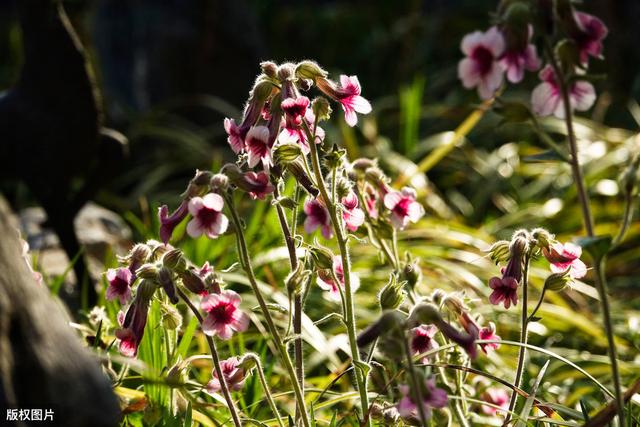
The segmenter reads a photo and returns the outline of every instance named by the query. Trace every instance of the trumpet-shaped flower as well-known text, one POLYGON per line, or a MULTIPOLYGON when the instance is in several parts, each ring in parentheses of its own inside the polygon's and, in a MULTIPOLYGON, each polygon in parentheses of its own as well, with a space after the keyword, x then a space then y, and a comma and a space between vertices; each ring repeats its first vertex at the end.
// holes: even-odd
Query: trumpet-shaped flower
POLYGON ((119 299, 121 304, 126 304, 131 298, 131 284, 133 277, 131 271, 127 268, 120 268, 116 269, 109 269, 106 273, 106 277, 109 284, 106 293, 106 299, 108 300, 119 299))
POLYGON ((605 24, 598 18, 589 14, 581 12, 575 12, 574 16, 578 27, 572 36, 577 45, 579 50, 581 63, 587 64, 589 56, 597 58, 602 58, 603 40, 608 34, 608 30, 605 24))
POLYGON ((424 209, 421 204, 416 201, 416 192, 411 188, 405 187, 400 191, 392 191, 387 193, 384 197, 384 206, 391 211, 391 221, 396 228, 403 229, 411 222, 416 223, 424 214, 424 209))
POLYGON ((505 72, 508 80, 513 83, 518 83, 523 80, 525 70, 532 71, 538 70, 541 64, 535 46, 529 42, 533 32, 532 26, 529 26, 528 39, 523 46, 517 46, 507 49, 499 60, 500 65, 505 72))
MULTIPOLYGON (((244 385, 246 372, 240 365, 240 361, 238 357, 232 357, 220 362, 221 369, 226 383, 229 389, 233 391, 240 391, 244 385)), ((212 380, 209 381, 206 387, 206 391, 211 394, 221 391, 221 384, 217 372, 214 368, 212 371, 212 380)))
POLYGON ((244 151, 245 147, 244 139, 241 132, 240 127, 236 124, 234 119, 224 118, 224 128, 228 136, 227 140, 234 153, 238 154, 244 151))
POLYGON ((543 249, 543 253, 545 257, 550 263, 550 268, 553 273, 561 273, 570 268, 569 274, 571 278, 578 279, 584 277, 587 271, 586 265, 580 259, 582 249, 580 246, 570 243, 560 244, 562 243, 553 243, 549 249, 543 249))
MULTIPOLYGON (((328 292, 329 298, 334 301, 341 301, 341 289, 344 289, 345 284, 344 279, 344 271, 341 256, 334 256, 333 261, 333 274, 332 274, 331 270, 320 270, 318 273, 317 283, 320 288, 328 292), (334 279, 333 275, 337 278, 338 284, 334 279)), ((350 276, 351 282, 351 289, 353 293, 358 289, 360 284, 358 276, 352 272, 350 276)))
POLYGON ((486 32, 476 31, 465 36, 461 43, 461 50, 467 56, 458 64, 458 75, 462 82, 464 87, 468 89, 477 87, 479 96, 483 99, 491 98, 503 82, 503 69, 498 62, 503 53, 505 48, 504 38, 495 25, 486 32))
POLYGON ((243 332, 248 328, 249 322, 249 316, 239 308, 241 300, 240 296, 235 292, 231 290, 223 290, 218 294, 214 293, 206 295, 201 302, 201 309, 207 313, 202 325, 203 331, 206 335, 217 336, 224 340, 231 338, 234 332, 243 332))
POLYGON ((365 218, 364 211, 358 207, 359 203, 356 194, 352 191, 342 198, 342 202, 343 210, 342 214, 345 225, 349 231, 354 232, 364 223, 365 218))
POLYGON ((304 222, 304 231, 309 234, 313 233, 316 229, 320 228, 322 234, 326 239, 330 239, 333 235, 331 220, 327 208, 316 199, 305 201, 304 210, 307 217, 304 222))
POLYGON ((262 162, 263 167, 267 168, 272 165, 272 159, 270 139, 270 132, 268 127, 260 125, 261 126, 254 126, 250 128, 246 136, 245 141, 246 149, 248 153, 248 163, 249 167, 255 167, 258 163, 262 162))
POLYGON ((187 232, 191 237, 196 238, 204 234, 213 239, 225 232, 228 226, 228 219, 222 212, 224 205, 224 199, 218 194, 214 193, 210 193, 202 197, 195 197, 190 200, 188 204, 188 209, 193 218, 187 225, 187 232))
MULTIPOLYGON (((549 64, 540 71, 539 76, 542 81, 533 91, 531 100, 533 111, 540 116, 544 116, 553 115, 558 118, 563 119, 565 115, 564 103, 559 82, 553 69, 549 64)), ((595 90, 591 83, 584 81, 577 81, 572 83, 569 92, 570 110, 585 111, 591 108, 596 98, 595 90)))
MULTIPOLYGON (((421 325, 411 330, 411 349, 413 354, 416 355, 435 349, 440 348, 437 342, 434 338, 438 331, 438 328, 434 325, 421 325)), ((422 359, 423 363, 428 361, 428 357, 422 359)))

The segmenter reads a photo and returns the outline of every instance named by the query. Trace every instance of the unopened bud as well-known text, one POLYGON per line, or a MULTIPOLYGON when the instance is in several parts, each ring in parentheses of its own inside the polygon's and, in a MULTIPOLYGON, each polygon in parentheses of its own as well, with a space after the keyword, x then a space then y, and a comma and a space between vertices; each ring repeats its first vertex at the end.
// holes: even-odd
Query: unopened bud
POLYGON ((381 188, 386 187, 387 179, 384 173, 378 167, 374 166, 369 168, 365 171, 365 180, 371 184, 376 188, 381 188))
POLYGON ((168 268, 164 267, 159 269, 158 276, 158 280, 160 284, 169 298, 170 301, 174 304, 179 302, 172 273, 168 268))
POLYGON ((462 315, 467 309, 462 299, 457 296, 458 295, 452 294, 448 294, 443 301, 445 307, 455 315, 458 316, 462 315))
POLYGON ((312 102, 312 110, 314 114, 318 121, 326 121, 330 118, 332 111, 329 101, 324 97, 320 96, 315 98, 312 102))
POLYGON ((364 174, 368 168, 375 167, 377 166, 376 161, 368 158, 359 158, 355 160, 351 163, 352 170, 353 169, 364 176, 364 174))
POLYGON ((408 286, 412 289, 415 289, 416 284, 420 282, 422 273, 420 268, 417 262, 411 262, 406 264, 403 268, 401 275, 401 279, 407 282, 408 286))
POLYGON ((510 249, 509 251, 510 242, 505 240, 501 240, 494 243, 487 251, 489 254, 491 260, 496 264, 504 263, 509 259, 510 255, 510 249))
POLYGON ((400 312, 396 310, 390 310, 382 313, 381 317, 374 323, 368 327, 358 336, 357 341, 358 346, 361 347, 369 344, 379 337, 389 334, 396 334, 398 330, 403 328, 405 324, 405 316, 400 312))
POLYGON ((196 294, 200 294, 206 290, 204 280, 191 268, 186 270, 179 274, 180 277, 185 288, 192 292, 196 294))
POLYGON ((315 198, 319 195, 319 190, 315 187, 312 181, 309 176, 308 176, 302 163, 299 159, 298 159, 288 164, 287 165, 287 169, 293 176, 301 187, 309 194, 315 198))
POLYGON ((442 319, 439 308, 433 304, 429 303, 418 303, 413 309, 410 314, 408 319, 408 323, 409 327, 413 327, 418 326, 422 324, 436 324, 441 323, 442 319))
POLYGON ((318 244, 316 240, 314 247, 313 245, 309 250, 314 260, 316 266, 320 269, 333 269, 333 260, 334 256, 332 252, 327 248, 318 244))
POLYGON ((531 231, 531 237, 535 240, 537 245, 540 249, 544 249, 548 250, 551 244, 554 240, 554 236, 546 230, 542 228, 536 228, 531 231))
POLYGON ((245 353, 239 361, 237 367, 245 372, 249 372, 257 366, 257 360, 259 360, 259 356, 254 353, 245 353))
POLYGON ((165 328, 169 330, 176 330, 180 328, 182 324, 182 317, 176 307, 163 303, 160 307, 161 314, 162 318, 162 323, 165 328))
POLYGON ((186 369, 188 366, 188 362, 180 360, 167 371, 167 375, 164 381, 171 387, 179 387, 184 386, 184 376, 186 369))
POLYGON ((447 293, 440 289, 435 289, 432 293, 430 298, 432 302, 438 306, 442 305, 447 295, 447 293))
POLYGON ((229 183, 229 177, 221 173, 213 175, 210 182, 210 186, 212 191, 222 194, 228 189, 229 183))
POLYGON ((391 274, 389 281, 381 290, 378 295, 379 304, 383 310, 393 310, 399 307, 404 301, 407 293, 403 290, 405 282, 399 282, 394 274, 391 274))
POLYGON ((328 73, 320 67, 317 63, 313 61, 306 60, 297 64, 295 69, 295 73, 298 78, 306 79, 310 79, 314 81, 319 77, 327 77, 328 73))
POLYGON ((544 288, 551 291, 558 292, 563 290, 572 283, 572 279, 570 275, 570 268, 563 272, 555 273, 550 274, 546 279, 544 284, 544 288))
POLYGON ((195 176, 190 181, 186 191, 183 193, 183 197, 188 198, 200 196, 208 192, 212 173, 208 171, 204 171, 196 170, 195 176))
POLYGON ((143 265, 136 270, 136 276, 145 279, 153 281, 158 281, 158 267, 154 264, 148 263, 143 265))
POLYGON ((279 165, 287 165, 293 162, 301 156, 302 152, 300 146, 297 144, 288 143, 277 146, 274 151, 274 162, 279 165))
POLYGON ((268 77, 274 79, 277 77, 277 66, 274 62, 268 61, 264 61, 260 63, 260 67, 262 71, 262 73, 266 75, 268 77))
POLYGON ((141 265, 147 261, 151 254, 151 249, 145 244, 138 243, 130 250, 128 258, 131 264, 141 265))
POLYGON ((167 268, 176 272, 181 272, 185 270, 187 265, 186 261, 180 249, 172 249, 164 254, 162 258, 162 262, 163 266, 167 268))
POLYGON ((142 280, 137 289, 137 298, 142 299, 140 300, 146 302, 150 301, 158 287, 156 282, 150 280, 142 280))
MULTIPOLYGON (((295 65, 291 63, 283 63, 278 67, 277 72, 277 76, 280 81, 284 83, 284 82, 293 78, 294 77, 295 69, 295 65)), ((284 97, 288 97, 288 95, 284 97)))
POLYGON ((310 272, 304 268, 304 264, 300 262, 296 270, 292 271, 285 279, 286 287, 289 295, 300 295, 304 289, 304 285, 309 278, 310 272))

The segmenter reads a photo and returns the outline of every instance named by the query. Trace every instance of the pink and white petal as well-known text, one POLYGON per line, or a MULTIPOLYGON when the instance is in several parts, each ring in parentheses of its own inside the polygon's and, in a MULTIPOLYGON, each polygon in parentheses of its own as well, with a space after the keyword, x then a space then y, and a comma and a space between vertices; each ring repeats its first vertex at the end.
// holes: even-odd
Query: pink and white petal
POLYGON ((483 39, 483 33, 480 31, 475 31, 464 36, 461 42, 461 51, 466 55, 471 55, 476 46, 482 43, 483 39))
POLYGON ((326 291, 331 291, 334 287, 333 283, 330 283, 326 282, 319 277, 317 277, 316 282, 318 286, 322 289, 326 291))
POLYGON ((332 238, 333 236, 333 231, 331 226, 327 224, 321 226, 321 233, 324 238, 328 240, 332 238))
POLYGON ((350 127, 354 127, 357 123, 358 119, 354 109, 353 109, 351 105, 347 105, 344 103, 342 103, 343 108, 344 112, 345 121, 350 127))
POLYGON ((504 38, 502 34, 496 26, 492 26, 485 34, 484 37, 484 41, 486 45, 496 58, 502 55, 504 51, 505 47, 505 42, 504 38))
POLYGON ((110 286, 109 286, 106 291, 106 299, 110 301, 111 300, 113 300, 119 297, 119 294, 114 287, 110 286))
POLYGON ((583 277, 587 274, 587 267, 584 262, 579 259, 575 259, 571 264, 570 276, 575 279, 579 279, 583 277))
POLYGON ((568 242, 563 245, 560 245, 560 253, 565 256, 575 259, 576 258, 580 258, 581 254, 582 254, 582 250, 581 246, 575 244, 570 242, 568 242))
POLYGON ((203 197, 203 205, 208 208, 217 211, 221 211, 224 206, 224 200, 219 194, 215 193, 209 193, 203 197))
POLYGON ((352 293, 358 290, 360 286, 360 280, 358 275, 356 274, 352 274, 351 277, 351 287, 352 293))
POLYGON ((553 114, 556 109, 560 99, 553 86, 550 83, 544 82, 534 88, 531 98, 532 108, 537 115, 546 116, 553 114))
POLYGON ((352 105, 355 111, 362 114, 367 114, 371 112, 372 110, 371 104, 364 97, 357 95, 359 96, 355 96, 352 100, 352 105))
POLYGON ((524 67, 529 71, 534 71, 540 68, 541 64, 540 58, 538 56, 536 48, 534 44, 529 44, 526 49, 524 54, 525 56, 525 60, 524 67))
POLYGON ((204 204, 203 198, 199 197, 194 197, 189 200, 188 205, 188 210, 190 214, 194 216, 198 214, 198 213, 202 208, 204 204))
POLYGON ((223 290, 221 294, 225 301, 231 304, 235 307, 239 306, 241 302, 241 298, 239 294, 238 295, 235 291, 229 290, 223 290))
POLYGON ((588 82, 584 81, 577 81, 574 85, 571 91, 571 102, 573 107, 578 111, 585 111, 589 109, 594 103, 596 99, 596 93, 594 88, 592 84, 588 82))
POLYGON ((475 64, 473 60, 469 58, 463 58, 458 64, 458 76, 462 83, 465 88, 470 89, 476 86, 481 82, 481 78, 476 69, 475 64))
POLYGON ((304 224, 304 229, 307 234, 310 234, 314 232, 321 224, 316 218, 312 216, 309 216, 305 219, 304 224))
POLYGON ((408 217, 410 221, 415 223, 416 222, 423 216, 425 212, 423 207, 420 203, 416 202, 412 202, 409 206, 408 213, 408 217))
POLYGON ((384 205, 387 209, 392 210, 394 209, 397 204, 401 201, 403 197, 401 193, 399 192, 393 191, 395 192, 390 192, 385 195, 384 198, 384 205))
POLYGON ((231 326, 229 325, 220 324, 217 328, 217 332, 216 334, 219 338, 223 340, 227 340, 231 338, 233 335, 233 330, 231 326))
POLYGON ((203 234, 204 230, 202 225, 198 219, 196 218, 191 219, 187 225, 187 226, 186 230, 188 235, 193 238, 197 238, 203 234))
POLYGON ((233 316, 234 321, 232 325, 233 329, 234 329, 238 332, 242 332, 246 331, 249 325, 249 318, 247 314, 240 310, 236 310, 233 316))
POLYGON ((404 418, 408 418, 413 416, 417 410, 417 406, 413 403, 409 397, 405 395, 397 404, 397 409, 400 416, 404 418))
POLYGON ((114 280, 116 278, 117 274, 117 270, 112 268, 113 269, 108 269, 105 275, 106 279, 110 282, 114 280))
POLYGON ((211 225, 207 231, 207 237, 214 239, 225 232, 227 230, 229 221, 227 217, 223 214, 219 214, 217 217, 215 222, 211 225))
POLYGON ((200 305, 200 307, 203 311, 208 312, 212 310, 217 306, 219 305, 221 299, 221 295, 219 294, 212 293, 202 298, 200 305))

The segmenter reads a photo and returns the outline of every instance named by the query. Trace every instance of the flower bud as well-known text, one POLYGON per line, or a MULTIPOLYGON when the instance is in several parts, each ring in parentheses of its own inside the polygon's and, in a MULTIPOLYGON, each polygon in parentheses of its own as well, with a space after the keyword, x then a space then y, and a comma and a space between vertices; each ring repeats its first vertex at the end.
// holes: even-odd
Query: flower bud
POLYGON ((229 183, 229 177, 221 173, 213 175, 210 182, 210 186, 212 191, 220 194, 224 193, 228 189, 229 183))
POLYGON ((467 308, 461 298, 454 294, 448 294, 443 301, 444 306, 455 315, 459 316, 466 312, 467 308))
POLYGON ((176 307, 163 303, 162 303, 160 307, 161 314, 162 318, 162 323, 165 328, 169 330, 176 330, 180 328, 182 324, 182 317, 176 307))
POLYGON ((403 288, 405 282, 398 282, 395 275, 391 273, 389 281, 381 290, 378 295, 379 304, 383 310, 393 310, 399 307, 404 302, 406 295, 406 293, 403 288))
POLYGON ((158 281, 158 267, 154 264, 146 263, 136 270, 136 276, 145 279, 153 281, 158 281))
POLYGON ((186 199, 191 199, 189 198, 200 196, 208 192, 212 173, 208 171, 204 171, 196 170, 195 176, 190 181, 186 190, 182 196, 186 199))
POLYGON ((314 247, 313 245, 309 250, 314 260, 316 266, 320 269, 332 269, 334 256, 332 252, 327 248, 323 246, 318 244, 316 240, 314 247))
POLYGON ((150 301, 158 287, 155 281, 145 279, 141 281, 140 285, 138 286, 137 291, 136 299, 140 298, 140 301, 145 302, 150 301))
POLYGON ((304 268, 304 264, 300 262, 295 270, 290 273, 285 279, 286 287, 289 295, 300 295, 304 289, 304 285, 309 278, 310 272, 304 268))
MULTIPOLYGON (((277 76, 280 81, 284 83, 284 82, 293 78, 295 73, 295 65, 291 63, 283 63, 278 67, 277 72, 277 76)), ((283 96, 285 100, 289 95, 283 96)))
POLYGON ((367 169, 373 167, 377 167, 377 162, 374 160, 367 158, 358 158, 351 163, 351 168, 358 172, 358 174, 363 176, 367 169))
POLYGON ((361 347, 369 344, 379 337, 389 334, 396 334, 398 330, 404 328, 405 322, 405 316, 400 312, 396 310, 384 311, 380 318, 374 323, 368 327, 358 336, 357 341, 358 346, 361 347))
POLYGON ((293 162, 301 156, 302 152, 300 147, 298 144, 288 143, 277 146, 274 151, 274 163, 281 165, 287 165, 293 162))
POLYGON ((429 303, 418 303, 412 310, 407 321, 409 327, 413 327, 418 326, 422 324, 437 324, 442 321, 442 319, 439 308, 433 304, 429 303))
POLYGON ((158 280, 160 284, 166 293, 172 303, 175 304, 179 302, 172 273, 169 269, 163 266, 163 267, 159 269, 158 276, 158 280))
POLYGON ((162 258, 162 262, 163 266, 167 268, 176 272, 181 272, 185 270, 187 265, 186 261, 180 249, 172 249, 164 254, 162 258))
POLYGON ((299 159, 288 164, 287 165, 287 169, 293 176, 301 187, 303 187, 309 194, 315 198, 319 195, 319 190, 315 187, 311 179, 307 174, 301 161, 299 159))
POLYGON ((297 64, 295 69, 295 73, 298 78, 307 79, 313 80, 315 82, 316 78, 321 77, 327 77, 328 73, 320 67, 317 63, 313 61, 306 60, 297 64))
POLYGON ((555 273, 550 274, 546 279, 543 287, 547 290, 558 292, 563 290, 572 283, 572 279, 570 275, 570 268, 569 268, 563 272, 555 273))
MULTIPOLYGON (((131 249, 127 257, 132 266, 134 265, 139 266, 147 261, 151 254, 151 250, 148 246, 144 244, 138 243, 131 249)), ((138 268, 134 268, 135 271, 138 268)))
POLYGON ((401 279, 407 282, 407 284, 411 289, 415 288, 416 284, 420 282, 422 274, 422 272, 417 262, 410 262, 405 265, 401 273, 401 279))
POLYGON ((319 96, 315 98, 312 102, 312 110, 314 114, 318 121, 328 121, 332 112, 332 109, 328 100, 324 97, 319 96))
POLYGON ((299 89, 304 92, 310 90, 313 85, 313 81, 309 79, 299 79, 297 83, 299 89))
POLYGON ((551 244, 554 240, 554 236, 546 230, 542 228, 536 228, 531 231, 531 237, 535 240, 537 245, 540 249, 544 249, 548 250, 551 244))
POLYGON ((430 298, 432 302, 438 306, 442 305, 447 295, 443 290, 439 289, 435 289, 432 293, 430 298))
POLYGON ((274 62, 268 61, 264 61, 260 63, 260 67, 262 71, 262 73, 266 75, 268 77, 274 79, 277 77, 277 66, 274 62))
POLYGON ((368 168, 365 172, 365 180, 371 184, 378 189, 386 188, 387 179, 384 173, 376 166, 368 168))
POLYGON ((206 289, 204 280, 194 271, 195 270, 191 268, 179 273, 179 275, 185 288, 194 293, 199 294, 205 291, 206 289))
POLYGON ((188 361, 180 360, 168 370, 165 378, 165 382, 171 387, 179 387, 184 386, 184 377, 185 371, 188 366, 188 361))
POLYGON ((510 242, 505 240, 501 240, 494 243, 487 251, 489 254, 491 260, 496 264, 504 263, 509 259, 510 255, 509 246, 510 242))
POLYGON ((253 369, 257 367, 257 360, 259 360, 259 356, 254 353, 245 353, 239 361, 237 367, 247 373, 248 373, 253 369))

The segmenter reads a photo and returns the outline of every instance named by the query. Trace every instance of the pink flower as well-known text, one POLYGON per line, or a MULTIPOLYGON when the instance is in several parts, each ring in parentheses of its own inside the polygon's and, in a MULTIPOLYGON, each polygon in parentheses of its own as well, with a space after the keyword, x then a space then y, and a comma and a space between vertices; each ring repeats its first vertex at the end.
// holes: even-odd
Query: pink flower
MULTIPOLYGON (((562 119, 565 117, 564 104, 559 84, 554 71, 549 64, 540 71, 539 76, 542 81, 533 91, 531 100, 533 111, 538 115, 543 116, 547 116, 552 114, 556 117, 562 119)), ((576 81, 571 85, 569 96, 571 110, 587 111, 593 104, 596 98, 595 90, 591 83, 584 81, 576 81)))
POLYGON ((158 213, 160 224, 160 232, 159 230, 160 237, 163 243, 167 244, 170 239, 175 228, 188 214, 188 201, 183 200, 178 208, 169 216, 168 208, 165 204, 159 208, 158 213))
POLYGON ((139 345, 143 337, 148 315, 148 302, 144 300, 138 295, 135 301, 132 303, 124 317, 119 312, 118 320, 122 327, 115 332, 116 337, 120 340, 119 349, 122 355, 129 357, 135 357, 137 353, 139 345))
MULTIPOLYGON (((479 332, 479 340, 501 340, 501 337, 495 334, 495 325, 493 322, 489 322, 489 327, 483 327, 479 332)), ((500 347, 500 343, 484 343, 480 345, 481 349, 486 355, 488 352, 488 350, 495 350, 500 347)))
POLYGON ((580 52, 580 61, 586 65, 588 61, 588 57, 592 56, 596 58, 602 58, 603 40, 608 35, 608 30, 604 23, 598 18, 589 14, 581 12, 575 12, 574 16, 578 27, 572 36, 578 47, 580 52))
POLYGON ((494 305, 504 304, 505 309, 509 309, 511 305, 517 305, 518 297, 517 293, 518 287, 518 282, 512 277, 502 277, 504 278, 492 277, 489 282, 489 286, 493 291, 488 300, 494 305))
POLYGON ((228 219, 222 212, 224 201, 222 197, 215 193, 210 193, 202 197, 195 197, 190 200, 188 204, 188 209, 193 218, 187 225, 187 232, 191 237, 196 238, 204 234, 213 239, 225 232, 228 226, 228 219))
MULTIPOLYGON (((238 391, 242 389, 245 381, 245 370, 239 367, 240 361, 238 357, 232 357, 220 362, 222 372, 228 388, 233 391, 238 391)), ((209 381, 206 387, 207 393, 212 394, 221 391, 221 385, 216 370, 212 369, 212 380, 209 381)))
POLYGON ((248 163, 249 167, 255 167, 258 163, 262 162, 263 166, 267 168, 272 165, 271 149, 269 128, 261 125, 251 127, 248 132, 245 139, 246 149, 248 153, 248 163))
POLYGON ((324 238, 331 239, 333 235, 333 232, 329 213, 325 206, 316 199, 305 201, 304 211, 307 216, 304 222, 304 229, 306 233, 311 234, 319 227, 324 238))
POLYGON ((228 136, 227 140, 233 151, 233 152, 237 154, 243 152, 245 147, 244 139, 240 127, 236 124, 234 119, 224 118, 224 128, 228 136))
POLYGON ((550 263, 550 268, 553 273, 561 273, 570 268, 569 274, 571 278, 578 279, 584 277, 587 271, 587 268, 583 261, 579 260, 582 250, 580 246, 570 243, 560 244, 562 243, 555 243, 550 246, 550 250, 543 249, 543 253, 545 257, 550 263))
POLYGON ((288 98, 282 101, 281 106, 282 110, 285 112, 287 123, 287 127, 298 127, 302 124, 302 120, 305 116, 307 109, 310 104, 310 102, 308 98, 304 96, 301 96, 295 99, 293 98, 288 98))
POLYGON ((106 277, 109 283, 106 293, 106 300, 112 300, 118 298, 121 304, 126 304, 131 298, 131 283, 133 277, 131 271, 127 268, 120 268, 116 269, 109 269, 106 273, 106 277))
MULTIPOLYGON (((278 141, 282 144, 292 143, 300 145, 303 154, 309 154, 310 148, 306 132, 299 125, 293 126, 285 125, 278 137, 278 141)), ((315 121, 315 117, 311 109, 307 109, 304 118, 309 128, 314 135, 316 144, 321 144, 325 137, 324 129, 318 126, 316 126, 314 130, 315 121)))
MULTIPOLYGON (((434 337, 438 331, 438 328, 434 325, 421 325, 411 330, 411 349, 413 354, 416 355, 424 353, 431 350, 439 348, 439 346, 434 337)), ((425 363, 428 361, 428 357, 424 357, 421 362, 425 363)))
POLYGON ((516 46, 505 51, 500 60, 500 65, 505 72, 508 80, 513 83, 519 83, 523 79, 525 69, 529 71, 535 71, 540 68, 540 63, 535 46, 529 42, 533 32, 532 26, 529 26, 528 40, 524 46, 516 46))
POLYGON ((363 224, 365 219, 364 212, 358 206, 358 199, 356 195, 352 190, 346 196, 342 198, 342 204, 344 208, 342 215, 346 226, 349 231, 354 232, 363 224))
POLYGON ((316 78, 316 83, 319 89, 328 96, 337 101, 341 104, 345 114, 345 120, 348 125, 352 127, 357 124, 357 117, 356 112, 363 114, 369 114, 372 109, 370 103, 365 98, 361 96, 361 88, 357 76, 340 75, 340 86, 328 79, 320 77, 316 78))
POLYGON ((230 339, 234 332, 243 332, 248 328, 249 322, 249 316, 237 307, 239 307, 241 300, 240 296, 235 292, 231 290, 224 290, 217 294, 213 293, 204 297, 201 302, 201 309, 208 313, 202 324, 203 331, 206 335, 217 336, 224 340, 230 339))
MULTIPOLYGON (((486 402, 490 403, 494 405, 498 406, 506 411, 509 406, 509 396, 506 391, 500 388, 488 388, 482 395, 482 399, 486 402)), ((499 410, 495 407, 486 405, 481 405, 481 411, 488 415, 496 415, 499 410)))
POLYGON ((414 223, 418 221, 424 214, 424 209, 421 204, 416 201, 416 191, 408 187, 404 187, 400 192, 396 191, 391 191, 384 196, 384 206, 391 211, 391 220, 394 226, 399 229, 404 229, 410 221, 414 223))
MULTIPOLYGON (((437 387, 433 378, 425 380, 425 387, 423 391, 423 402, 421 403, 428 418, 431 418, 431 408, 441 408, 445 407, 448 401, 448 397, 446 391, 437 387)), ((417 404, 415 403, 409 386, 400 384, 399 389, 403 397, 401 399, 397 405, 398 412, 402 418, 413 419, 419 417, 417 404)))
POLYGON ((251 171, 244 174, 244 179, 247 184, 248 188, 250 189, 249 194, 252 199, 259 199, 263 200, 267 195, 273 193, 274 187, 270 182, 268 174, 263 171, 257 173, 252 171, 251 171))
MULTIPOLYGON (((329 298, 334 301, 341 301, 341 293, 337 283, 336 283, 330 270, 320 270, 318 273, 317 283, 320 288, 329 292, 329 298)), ((338 280, 339 282, 340 288, 344 289, 344 272, 341 256, 334 256, 333 261, 333 272, 338 280)), ((352 272, 350 276, 351 282, 351 289, 354 293, 359 287, 359 277, 352 272)))
POLYGON ((461 45, 461 50, 467 57, 461 60, 458 66, 458 75, 462 82, 464 87, 468 89, 477 87, 479 96, 483 99, 491 98, 503 82, 503 69, 498 62, 498 60, 504 52, 505 46, 504 38, 497 28, 493 26, 486 32, 477 31, 466 35, 463 39, 461 45))

